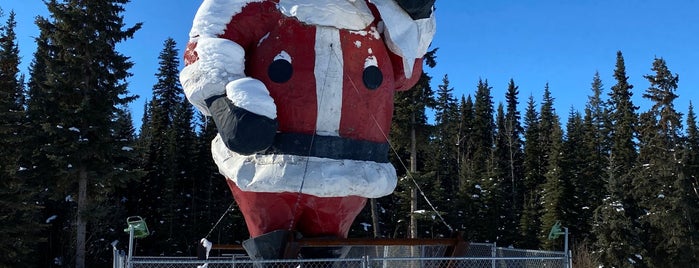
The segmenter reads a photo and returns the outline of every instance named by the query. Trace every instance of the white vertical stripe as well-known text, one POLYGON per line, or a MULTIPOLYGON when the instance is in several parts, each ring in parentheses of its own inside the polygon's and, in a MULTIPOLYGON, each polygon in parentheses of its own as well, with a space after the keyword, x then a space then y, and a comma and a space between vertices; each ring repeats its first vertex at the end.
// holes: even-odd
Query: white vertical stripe
POLYGON ((318 109, 317 113, 316 130, 316 134, 330 136, 339 136, 339 131, 342 103, 343 61, 343 57, 341 49, 339 30, 333 27, 326 27, 320 26, 316 28, 315 52, 316 56, 314 73, 316 82, 317 104, 318 109))

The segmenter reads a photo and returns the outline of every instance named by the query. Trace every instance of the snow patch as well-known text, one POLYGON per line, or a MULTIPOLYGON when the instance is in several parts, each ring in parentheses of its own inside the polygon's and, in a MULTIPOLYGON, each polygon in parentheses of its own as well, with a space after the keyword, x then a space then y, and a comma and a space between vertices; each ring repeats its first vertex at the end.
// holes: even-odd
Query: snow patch
POLYGON ((213 245, 214 244, 205 238, 204 238, 200 240, 200 244, 206 249, 206 259, 210 258, 209 257, 209 254, 211 249, 213 245))
POLYGON ((49 223, 50 223, 57 218, 57 215, 53 215, 51 216, 48 218, 47 218, 45 222, 48 224, 49 223))
POLYGON ((270 35, 269 31, 268 33, 265 34, 258 42, 257 46, 259 47, 270 35))
POLYGON ((69 130, 75 132, 79 133, 80 131, 78 128, 74 127, 70 127, 69 130))
POLYGON ((285 51, 282 50, 279 54, 275 56, 274 60, 285 60, 289 62, 290 63, 292 63, 292 59, 290 55, 285 51))
POLYGON ((73 202, 74 200, 72 197, 72 195, 68 195, 65 197, 65 201, 68 202, 73 202))
POLYGON ((134 150, 134 148, 128 146, 124 146, 120 149, 123 151, 125 151, 129 152, 134 150))
POLYGON ((366 68, 372 66, 378 67, 378 62, 376 58, 372 55, 372 56, 367 57, 365 61, 364 68, 366 68))
POLYGON ((18 171, 25 171, 28 169, 24 167, 19 167, 18 171))
POLYGON ((369 231, 369 227, 373 226, 372 225, 368 223, 362 222, 363 223, 359 223, 363 226, 364 231, 369 231))
POLYGON ((291 17, 296 17, 298 20, 307 24, 325 26, 329 26, 341 29, 356 30, 360 30, 365 28, 373 22, 374 18, 365 1, 335 1, 321 2, 314 0, 280 0, 278 6, 280 12, 285 15, 291 17))

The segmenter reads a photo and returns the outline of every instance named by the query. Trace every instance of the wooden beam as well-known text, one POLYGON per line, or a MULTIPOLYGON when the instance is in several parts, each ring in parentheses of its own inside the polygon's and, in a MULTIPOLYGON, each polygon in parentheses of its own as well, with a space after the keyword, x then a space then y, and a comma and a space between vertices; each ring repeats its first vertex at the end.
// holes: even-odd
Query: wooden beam
MULTIPOLYGON (((300 247, 326 247, 349 246, 419 246, 423 245, 428 246, 448 246, 453 248, 450 252, 451 255, 459 255, 468 248, 468 243, 463 240, 460 235, 454 238, 414 239, 392 239, 370 238, 357 238, 345 239, 323 238, 304 238, 293 241, 293 242, 300 247)), ((218 244, 213 245, 212 249, 227 250, 243 250, 242 246, 234 244, 218 244)))

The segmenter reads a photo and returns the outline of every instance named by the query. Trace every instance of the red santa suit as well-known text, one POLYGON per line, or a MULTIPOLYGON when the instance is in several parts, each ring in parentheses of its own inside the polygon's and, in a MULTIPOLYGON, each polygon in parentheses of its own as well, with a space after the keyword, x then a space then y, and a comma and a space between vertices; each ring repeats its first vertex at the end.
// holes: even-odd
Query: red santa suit
POLYGON ((388 161, 388 135, 393 109, 394 91, 407 89, 415 84, 421 73, 421 59, 430 43, 435 30, 434 16, 414 20, 393 1, 337 0, 318 1, 308 0, 204 0, 196 15, 185 55, 186 66, 181 73, 181 82, 188 98, 204 115, 211 115, 209 99, 224 94, 235 107, 278 122, 273 142, 267 147, 253 153, 235 152, 219 135, 212 143, 212 155, 221 173, 226 176, 234 197, 242 210, 251 236, 255 237, 278 229, 294 229, 306 236, 328 236, 345 237, 353 220, 368 199, 392 194, 397 181, 394 167, 388 161))

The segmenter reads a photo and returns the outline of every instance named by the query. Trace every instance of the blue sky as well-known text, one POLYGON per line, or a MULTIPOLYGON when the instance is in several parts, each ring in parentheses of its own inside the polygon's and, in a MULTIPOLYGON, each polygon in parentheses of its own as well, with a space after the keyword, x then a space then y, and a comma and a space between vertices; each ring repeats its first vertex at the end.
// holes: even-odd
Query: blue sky
MULTIPOLYGON (((593 74, 599 70, 606 93, 615 82, 613 78, 616 51, 621 50, 624 56, 630 83, 634 85, 634 102, 644 111, 650 106, 641 96, 650 84, 641 76, 651 73, 651 65, 655 57, 664 57, 671 72, 679 74, 677 110, 685 114, 690 100, 699 106, 699 16, 695 15, 699 8, 699 1, 687 0, 655 1, 644 0, 518 1, 479 1, 437 0, 437 33, 432 46, 439 48, 436 68, 426 70, 433 78, 433 88, 440 84, 444 75, 448 75, 456 98, 474 93, 479 79, 487 80, 493 88, 492 94, 495 104, 503 100, 507 84, 512 77, 520 90, 520 109, 522 113, 530 94, 540 103, 543 87, 548 83, 554 98, 558 114, 565 119, 571 107, 582 112, 589 93, 593 74)), ((135 38, 119 45, 118 49, 135 63, 129 83, 131 92, 142 97, 131 105, 135 123, 140 124, 143 104, 150 96, 158 66, 158 55, 168 37, 175 39, 183 52, 193 17, 201 1, 197 0, 140 0, 127 4, 124 15, 127 25, 144 22, 143 29, 136 33, 135 38)), ((0 0, 0 6, 6 14, 13 9, 17 14, 19 44, 25 73, 35 48, 33 37, 39 35, 33 20, 36 15, 47 16, 46 9, 41 0, 0 0)))

